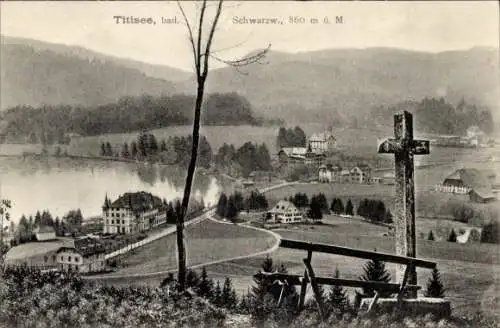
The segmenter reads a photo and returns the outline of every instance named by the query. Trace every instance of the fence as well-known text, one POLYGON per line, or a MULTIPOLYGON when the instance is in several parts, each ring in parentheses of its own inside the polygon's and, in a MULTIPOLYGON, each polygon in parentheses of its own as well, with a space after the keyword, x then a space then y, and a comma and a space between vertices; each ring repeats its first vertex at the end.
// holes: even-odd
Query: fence
MULTIPOLYGON (((164 237, 176 231, 176 226, 171 227, 167 228, 142 240, 127 246, 105 255, 105 260, 108 260, 120 255, 124 254, 132 250, 145 245, 159 239, 164 237)), ((204 220, 210 216, 213 216, 215 212, 215 207, 212 207, 206 211, 201 215, 197 217, 185 222, 185 226, 187 226, 198 223, 204 220)))
MULTIPOLYGON (((332 245, 312 243, 294 240, 282 239, 280 242, 280 247, 307 251, 307 257, 303 261, 306 267, 303 276, 278 273, 260 273, 254 276, 262 278, 281 281, 284 289, 285 284, 292 285, 301 285, 298 308, 299 310, 303 309, 307 285, 310 282, 317 302, 320 315, 324 318, 326 317, 318 284, 329 285, 337 285, 351 287, 369 288, 375 290, 375 295, 367 311, 371 311, 379 298, 379 291, 389 291, 398 294, 397 300, 398 300, 396 309, 401 306, 404 294, 408 291, 413 291, 415 295, 420 286, 408 284, 410 273, 415 267, 420 267, 432 269, 436 268, 436 263, 415 258, 394 255, 390 254, 374 252, 332 245), (311 262, 313 252, 317 252, 341 255, 365 259, 378 260, 406 265, 406 270, 403 280, 400 284, 371 281, 366 281, 334 278, 316 277, 311 262)), ((282 301, 280 297, 278 304, 282 301)))
POLYGON ((439 184, 435 185, 435 191, 442 192, 450 193, 463 194, 467 194, 472 190, 470 187, 456 186, 452 186, 446 185, 439 184))

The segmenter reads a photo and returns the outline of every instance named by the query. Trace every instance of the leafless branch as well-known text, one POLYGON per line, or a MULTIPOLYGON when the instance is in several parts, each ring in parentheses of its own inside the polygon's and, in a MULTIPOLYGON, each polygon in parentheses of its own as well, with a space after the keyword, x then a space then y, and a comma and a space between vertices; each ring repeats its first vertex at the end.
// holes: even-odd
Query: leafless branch
POLYGON ((199 69, 198 52, 196 48, 192 31, 191 26, 182 6, 181 5, 179 0, 177 0, 177 4, 181 12, 188 30, 189 36, 189 40, 191 45, 197 73, 199 76, 199 69))
POLYGON ((216 50, 212 50, 210 54, 212 55, 216 53, 223 52, 221 51, 226 51, 240 46, 247 42, 249 38, 246 39, 246 40, 232 46, 227 47, 218 49, 216 50))
POLYGON ((202 4, 198 28, 197 43, 197 51, 198 51, 196 55, 197 59, 196 65, 197 67, 197 77, 199 80, 200 76, 200 70, 199 66, 201 62, 201 50, 202 30, 203 24, 206 7, 206 0, 204 0, 202 4))
POLYGON ((204 62, 203 72, 202 75, 203 81, 205 80, 208 73, 208 63, 210 51, 216 27, 222 11, 222 5, 223 1, 221 0, 218 3, 217 11, 214 20, 212 24, 205 51, 204 62))
POLYGON ((211 55, 211 57, 218 61, 228 65, 236 68, 246 66, 255 63, 261 63, 260 61, 265 58, 265 57, 269 51, 271 46, 271 44, 269 44, 267 48, 258 52, 258 53, 253 55, 244 57, 236 60, 224 60, 215 56, 211 55))

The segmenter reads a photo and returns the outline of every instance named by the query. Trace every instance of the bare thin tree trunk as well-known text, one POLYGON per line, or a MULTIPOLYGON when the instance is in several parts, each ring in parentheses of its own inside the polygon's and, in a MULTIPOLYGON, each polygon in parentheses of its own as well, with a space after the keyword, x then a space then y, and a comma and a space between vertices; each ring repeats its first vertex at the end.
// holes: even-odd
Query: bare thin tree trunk
POLYGON ((192 141, 191 157, 188 169, 181 207, 177 214, 177 223, 176 221, 177 233, 178 265, 178 281, 180 291, 185 291, 187 270, 186 263, 186 251, 184 241, 184 223, 188 208, 193 180, 195 172, 198 153, 199 141, 199 133, 203 100, 206 80, 208 75, 209 57, 211 57, 233 67, 238 68, 256 62, 265 56, 270 46, 264 50, 255 55, 234 61, 223 61, 211 55, 211 49, 216 27, 218 23, 222 10, 222 6, 223 0, 218 1, 214 18, 209 28, 209 33, 205 42, 203 42, 203 28, 205 13, 207 6, 207 0, 203 0, 199 17, 195 42, 194 29, 191 25, 179 1, 177 2, 187 27, 188 35, 192 49, 197 80, 197 90, 195 106, 195 112, 193 124, 192 141), (202 42, 205 49, 202 49, 202 42))
POLYGON ((181 290, 185 290, 186 273, 186 255, 184 241, 184 220, 187 213, 192 185, 194 178, 195 171, 198 152, 200 123, 201 117, 201 109, 203 101, 204 89, 204 80, 203 83, 199 83, 197 93, 195 108, 195 112, 192 136, 192 146, 190 163, 189 163, 181 209, 181 212, 177 221, 177 236, 178 258, 178 279, 181 290))

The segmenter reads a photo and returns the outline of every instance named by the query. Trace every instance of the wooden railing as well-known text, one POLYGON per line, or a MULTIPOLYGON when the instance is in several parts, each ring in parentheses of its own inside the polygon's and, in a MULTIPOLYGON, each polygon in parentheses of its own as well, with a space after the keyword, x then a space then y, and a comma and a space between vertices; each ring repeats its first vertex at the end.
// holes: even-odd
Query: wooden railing
MULTIPOLYGON (((303 309, 306 294, 307 284, 311 284, 317 302, 320 315, 324 318, 326 317, 318 285, 338 285, 347 287, 368 288, 375 291, 375 295, 368 308, 368 312, 372 310, 378 299, 381 291, 385 291, 398 294, 396 308, 400 308, 405 291, 411 290, 416 291, 422 287, 406 283, 412 268, 419 267, 430 269, 436 268, 436 263, 430 261, 409 257, 393 255, 393 254, 375 252, 325 244, 313 243, 302 241, 286 239, 280 240, 280 247, 307 251, 307 257, 303 260, 305 267, 304 276, 290 274, 278 273, 260 273, 254 276, 261 278, 282 282, 284 288, 285 284, 301 286, 298 307, 299 311, 303 309), (317 252, 340 255, 364 259, 377 260, 394 263, 406 266, 405 274, 402 283, 388 283, 376 281, 368 281, 323 277, 316 277, 311 262, 313 252, 317 252)), ((279 299, 277 304, 281 303, 281 299, 279 299)))

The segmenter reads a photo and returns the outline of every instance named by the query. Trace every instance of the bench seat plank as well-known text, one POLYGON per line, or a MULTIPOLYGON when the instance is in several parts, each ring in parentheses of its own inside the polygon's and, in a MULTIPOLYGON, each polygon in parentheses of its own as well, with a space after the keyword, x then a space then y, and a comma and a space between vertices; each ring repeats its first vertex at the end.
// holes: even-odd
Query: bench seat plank
MULTIPOLYGON (((364 288, 369 288, 375 290, 379 290, 388 291, 396 293, 400 292, 401 284, 372 281, 366 281, 358 280, 323 277, 315 277, 316 283, 320 285, 335 285, 347 287, 364 288)), ((259 273, 254 276, 257 278, 266 278, 271 280, 275 279, 276 280, 285 281, 291 285, 301 285, 304 279, 302 276, 298 275, 279 273, 267 273, 259 273)), ((422 287, 415 285, 406 285, 405 289, 414 290, 418 290, 422 287)))

